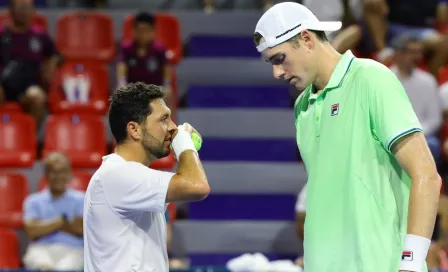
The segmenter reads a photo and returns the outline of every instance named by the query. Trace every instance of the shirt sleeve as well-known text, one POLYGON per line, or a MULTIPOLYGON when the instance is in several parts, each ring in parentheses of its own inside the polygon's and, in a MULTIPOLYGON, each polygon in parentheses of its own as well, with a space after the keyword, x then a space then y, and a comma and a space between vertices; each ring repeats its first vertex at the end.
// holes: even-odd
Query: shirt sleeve
POLYGON ((305 184, 298 195, 295 208, 296 213, 303 212, 307 211, 306 210, 306 186, 305 184))
POLYGON ((84 204, 84 196, 86 195, 82 194, 79 198, 77 202, 77 204, 75 216, 81 217, 83 216, 84 204))
POLYGON ((49 58, 58 55, 58 51, 56 47, 54 42, 48 34, 45 34, 43 37, 43 55, 47 58, 49 58))
POLYGON ((396 76, 386 67, 380 64, 376 64, 364 69, 358 76, 359 80, 365 80, 362 85, 366 87, 366 94, 364 102, 369 115, 371 129, 374 135, 381 143, 388 152, 391 152, 391 148, 395 141, 402 137, 417 131, 422 131, 422 128, 413 109, 409 99, 402 85, 396 76))
POLYGON ((32 197, 27 197, 24 202, 23 207, 23 221, 33 220, 34 219, 38 219, 38 210, 36 204, 36 203, 32 197))
POLYGON ((126 62, 127 58, 127 48, 126 46, 122 44, 119 49, 118 55, 117 57, 117 61, 120 62, 126 62))
POLYGON ((169 183, 174 173, 160 171, 149 168, 139 163, 133 162, 126 162, 107 172, 107 174, 102 178, 104 190, 110 205, 118 214, 147 211, 164 213, 166 197, 169 183))

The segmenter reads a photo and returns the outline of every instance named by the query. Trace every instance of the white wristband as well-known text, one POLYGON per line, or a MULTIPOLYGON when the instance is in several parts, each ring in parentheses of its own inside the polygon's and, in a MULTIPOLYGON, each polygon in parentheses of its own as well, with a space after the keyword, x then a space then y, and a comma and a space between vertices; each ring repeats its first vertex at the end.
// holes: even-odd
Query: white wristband
POLYGON ((184 151, 188 150, 192 150, 196 152, 195 146, 189 133, 184 130, 182 126, 179 126, 177 134, 173 140, 172 143, 172 147, 175 154, 175 156, 179 161, 180 156, 184 151))
POLYGON ((411 234, 407 234, 404 239, 404 243, 403 247, 402 258, 399 270, 412 271, 419 272, 423 271, 424 266, 427 255, 431 242, 431 240, 427 238, 411 234))

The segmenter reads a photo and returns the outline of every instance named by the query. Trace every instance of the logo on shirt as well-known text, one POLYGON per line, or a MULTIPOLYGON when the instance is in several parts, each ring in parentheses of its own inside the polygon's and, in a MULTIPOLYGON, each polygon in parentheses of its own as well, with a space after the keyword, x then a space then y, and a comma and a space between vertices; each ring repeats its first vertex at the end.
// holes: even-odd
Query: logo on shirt
POLYGON ((407 261, 412 261, 413 259, 413 252, 411 251, 403 251, 402 256, 402 260, 407 261))
POLYGON ((338 114, 339 110, 339 104, 333 104, 331 107, 331 116, 334 116, 338 114))
POLYGON ((29 42, 29 46, 33 53, 34 52, 38 52, 40 51, 42 46, 41 45, 41 41, 40 43, 39 39, 33 37, 29 42))
POLYGON ((158 68, 158 63, 156 59, 154 58, 149 58, 147 62, 147 69, 148 71, 153 72, 157 70, 158 68))

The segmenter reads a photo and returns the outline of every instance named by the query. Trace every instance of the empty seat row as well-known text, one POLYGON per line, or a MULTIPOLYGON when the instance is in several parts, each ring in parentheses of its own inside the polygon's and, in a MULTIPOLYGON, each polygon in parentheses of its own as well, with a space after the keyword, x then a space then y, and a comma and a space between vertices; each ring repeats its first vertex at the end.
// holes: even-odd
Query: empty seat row
MULTIPOLYGON (((99 12, 68 12, 60 17, 57 23, 56 40, 56 44, 61 54, 66 58, 79 61, 93 61, 110 62, 115 58, 116 52, 116 45, 114 37, 114 30, 112 18, 108 14, 99 12)), ((167 14, 155 13, 156 25, 156 39, 162 43, 167 48, 170 61, 174 64, 178 63, 182 55, 182 44, 180 34, 180 28, 178 19, 172 15, 167 14)), ((130 39, 132 30, 133 15, 128 15, 123 22, 123 39, 130 39)), ((46 17, 39 13, 35 13, 33 20, 33 24, 38 27, 45 29, 49 28, 46 17)), ((7 25, 10 21, 9 13, 2 13, 0 16, 0 21, 7 25)))
MULTIPOLYGON (((101 116, 91 115, 62 114, 60 115, 50 115, 47 120, 42 154, 44 157, 49 153, 55 151, 63 152, 69 157, 74 168, 96 168, 101 164, 102 156, 107 154, 107 144, 105 127, 101 116)), ((11 111, 0 113, 0 167, 31 167, 37 158, 37 152, 36 127, 34 119, 24 113, 11 111)), ((175 159, 171 155, 167 157, 154 162, 150 167, 161 169, 171 169, 174 165, 175 159)))

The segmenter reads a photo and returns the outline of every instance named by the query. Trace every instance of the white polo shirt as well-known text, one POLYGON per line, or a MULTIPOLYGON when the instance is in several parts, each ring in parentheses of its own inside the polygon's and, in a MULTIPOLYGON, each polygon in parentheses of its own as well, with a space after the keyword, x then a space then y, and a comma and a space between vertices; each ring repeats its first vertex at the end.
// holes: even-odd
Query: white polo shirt
POLYGON ((84 272, 91 272, 168 272, 168 261, 166 243, 166 223, 164 213, 166 209, 165 201, 169 182, 174 174, 151 169, 139 163, 126 161, 116 153, 103 157, 103 163, 93 176, 86 192, 84 206, 84 272))

